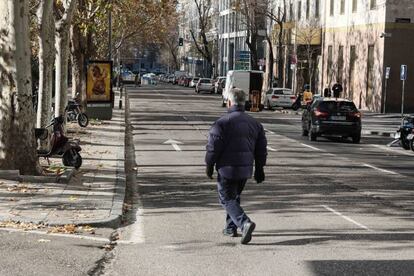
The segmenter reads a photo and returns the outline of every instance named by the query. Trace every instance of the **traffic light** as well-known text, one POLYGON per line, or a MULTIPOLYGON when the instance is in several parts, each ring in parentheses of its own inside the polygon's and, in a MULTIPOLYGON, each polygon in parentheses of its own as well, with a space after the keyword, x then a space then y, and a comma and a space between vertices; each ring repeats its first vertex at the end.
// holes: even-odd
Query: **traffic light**
POLYGON ((183 46, 183 38, 179 38, 179 46, 183 46))

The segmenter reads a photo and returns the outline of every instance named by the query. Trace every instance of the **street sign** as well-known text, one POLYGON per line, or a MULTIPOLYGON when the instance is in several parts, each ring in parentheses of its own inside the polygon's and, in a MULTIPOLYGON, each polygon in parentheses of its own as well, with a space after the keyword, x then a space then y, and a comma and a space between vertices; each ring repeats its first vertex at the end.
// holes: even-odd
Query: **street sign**
POLYGON ((386 67, 385 74, 385 79, 387 79, 387 81, 390 77, 390 73, 391 67, 386 67))
POLYGON ((250 59, 250 51, 236 51, 236 60, 243 61, 249 61, 250 59))
POLYGON ((407 65, 401 65, 400 78, 401 81, 406 81, 407 79, 407 65))

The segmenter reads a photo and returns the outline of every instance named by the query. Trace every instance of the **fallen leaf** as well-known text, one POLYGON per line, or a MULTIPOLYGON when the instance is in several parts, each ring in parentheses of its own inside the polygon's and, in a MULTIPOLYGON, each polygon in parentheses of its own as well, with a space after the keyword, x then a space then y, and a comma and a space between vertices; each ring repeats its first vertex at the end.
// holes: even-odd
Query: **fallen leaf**
POLYGON ((74 201, 78 200, 78 198, 74 196, 70 196, 69 199, 70 201, 74 201))
POLYGON ((46 243, 51 241, 52 240, 44 239, 39 239, 38 242, 41 243, 46 243))

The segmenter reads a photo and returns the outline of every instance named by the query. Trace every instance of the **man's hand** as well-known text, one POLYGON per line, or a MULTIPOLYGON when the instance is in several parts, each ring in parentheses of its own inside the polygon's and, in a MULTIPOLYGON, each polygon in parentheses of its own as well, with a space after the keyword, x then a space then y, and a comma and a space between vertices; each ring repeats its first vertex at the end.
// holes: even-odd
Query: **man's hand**
POLYGON ((213 179, 214 165, 207 165, 206 168, 206 174, 208 178, 213 179))
POLYGON ((263 167, 256 167, 255 170, 254 174, 254 178, 258 184, 263 182, 265 180, 265 176, 264 172, 263 167))

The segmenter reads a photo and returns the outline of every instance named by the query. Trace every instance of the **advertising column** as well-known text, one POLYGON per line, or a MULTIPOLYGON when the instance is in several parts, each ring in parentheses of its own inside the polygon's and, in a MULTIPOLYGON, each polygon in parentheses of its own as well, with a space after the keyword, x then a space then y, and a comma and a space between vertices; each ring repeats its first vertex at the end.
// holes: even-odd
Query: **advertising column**
POLYGON ((112 89, 112 61, 89 61, 87 65, 87 78, 86 76, 87 84, 86 88, 87 110, 87 114, 89 118, 104 120, 108 120, 112 119, 112 113, 113 103, 114 97, 112 89))

